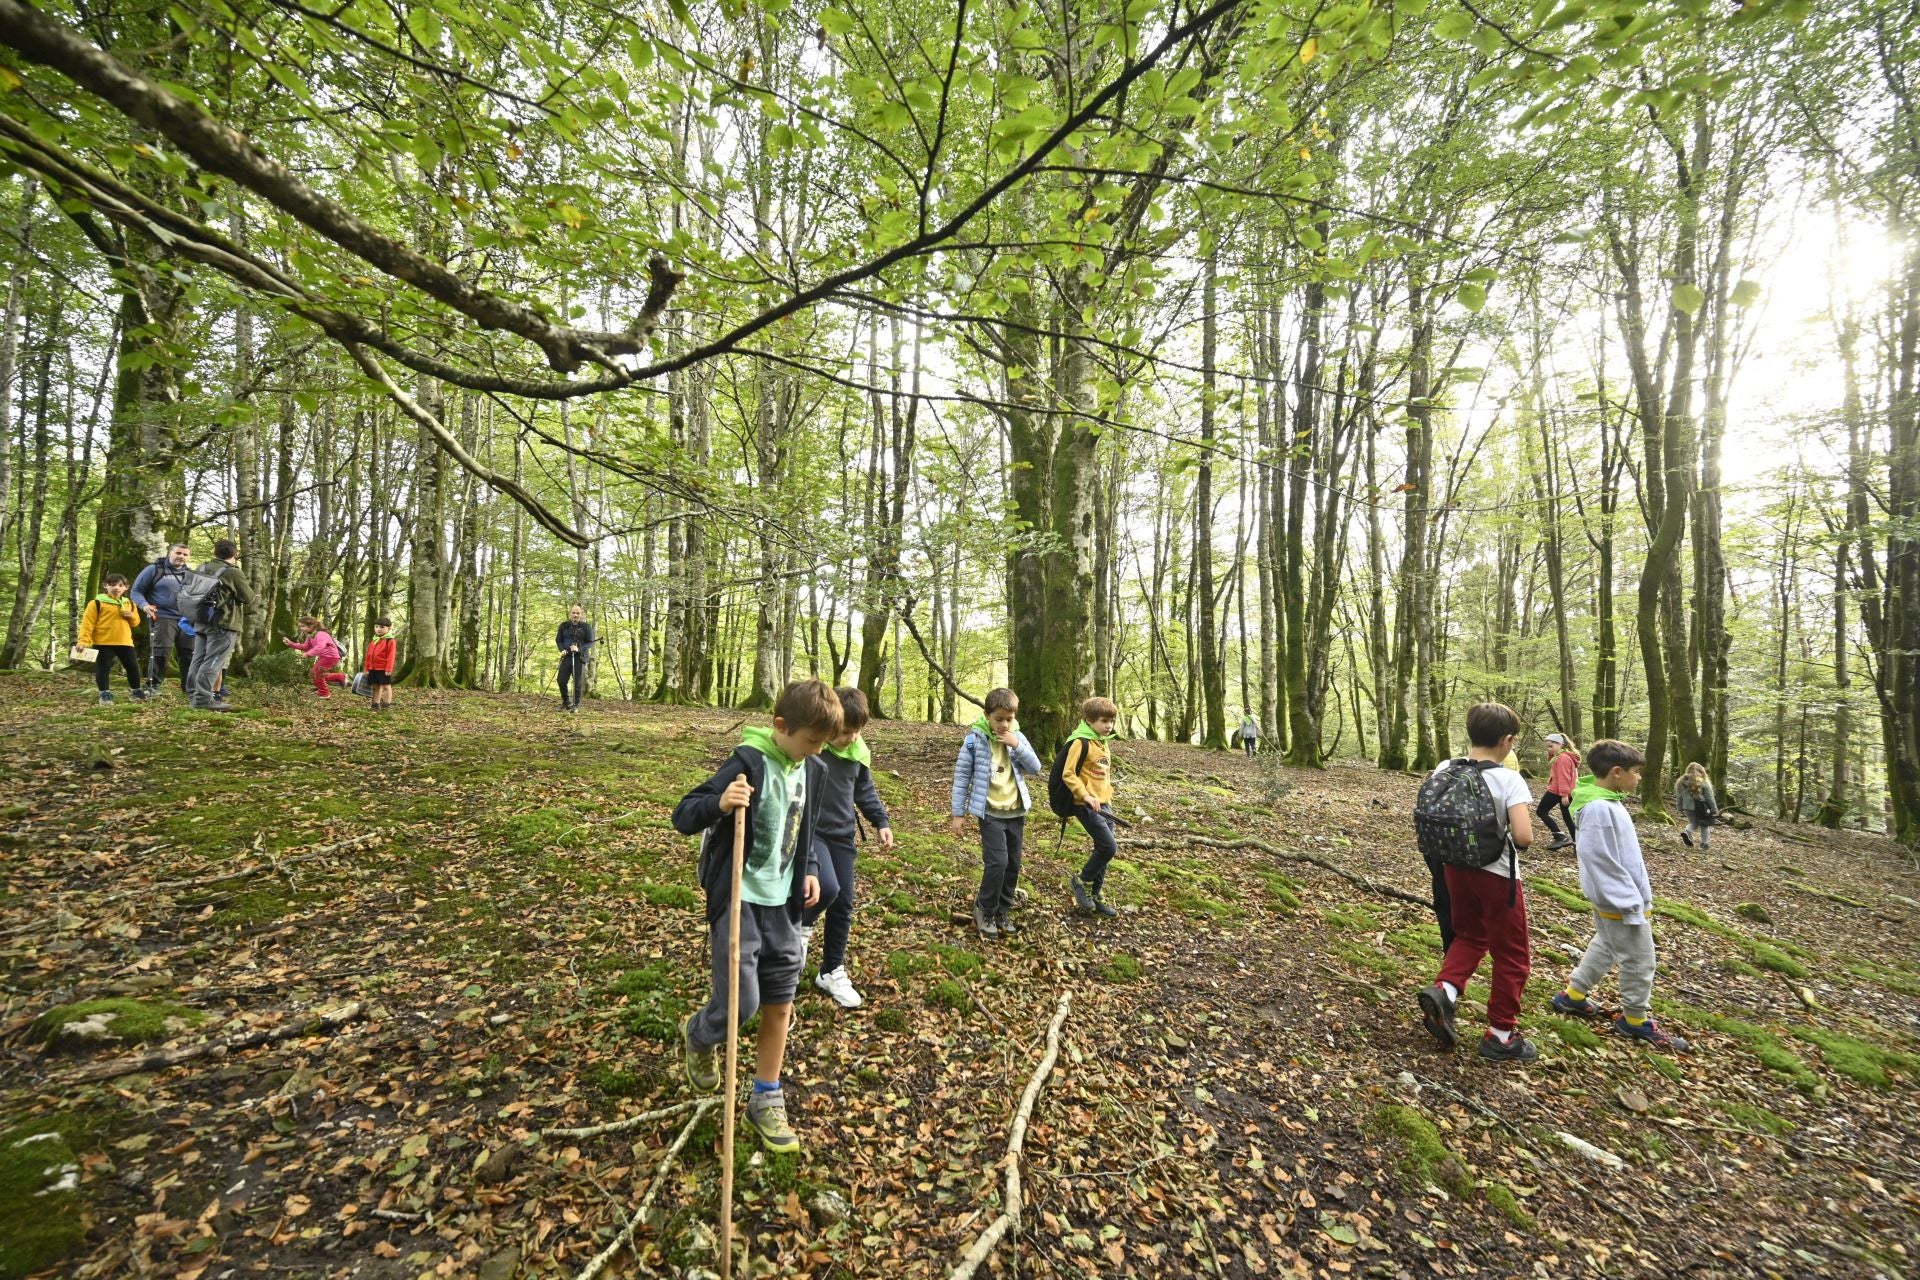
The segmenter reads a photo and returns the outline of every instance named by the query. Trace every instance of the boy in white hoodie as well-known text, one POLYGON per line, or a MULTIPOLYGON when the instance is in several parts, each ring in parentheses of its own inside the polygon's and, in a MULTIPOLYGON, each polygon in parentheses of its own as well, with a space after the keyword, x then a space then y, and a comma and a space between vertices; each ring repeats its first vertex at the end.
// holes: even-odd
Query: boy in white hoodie
POLYGON ((1645 759, 1641 751, 1620 741, 1602 740, 1592 744, 1586 758, 1592 774, 1577 779, 1569 808, 1576 830, 1576 851, 1581 889, 1594 908, 1596 934, 1563 992, 1554 995, 1550 1007, 1563 1014, 1597 1021, 1606 1014, 1587 997, 1617 964, 1624 1011, 1612 1020, 1615 1032, 1663 1050, 1685 1052, 1691 1048, 1687 1041, 1664 1031, 1651 1015, 1650 1002, 1657 957, 1649 919, 1653 897, 1641 847, 1623 800, 1638 788, 1645 759))

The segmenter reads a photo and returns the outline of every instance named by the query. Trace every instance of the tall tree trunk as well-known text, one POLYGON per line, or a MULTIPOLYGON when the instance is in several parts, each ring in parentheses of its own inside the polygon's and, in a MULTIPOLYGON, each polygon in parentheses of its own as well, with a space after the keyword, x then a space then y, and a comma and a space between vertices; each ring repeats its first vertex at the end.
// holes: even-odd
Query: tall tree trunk
POLYGON ((1202 336, 1202 397, 1200 409, 1200 437, 1193 552, 1197 586, 1189 606, 1198 613, 1196 631, 1203 705, 1202 744, 1205 749, 1226 749, 1225 672, 1218 646, 1216 631, 1213 533, 1213 469, 1216 434, 1215 363, 1217 348, 1217 267, 1215 254, 1209 254, 1204 265, 1202 336))

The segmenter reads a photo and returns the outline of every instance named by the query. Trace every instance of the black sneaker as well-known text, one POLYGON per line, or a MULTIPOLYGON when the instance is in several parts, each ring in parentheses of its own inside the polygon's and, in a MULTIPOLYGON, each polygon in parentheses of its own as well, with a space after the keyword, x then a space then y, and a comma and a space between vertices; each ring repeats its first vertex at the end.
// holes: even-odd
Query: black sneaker
POLYGON ((1693 840, 1689 831, 1684 831, 1680 834, 1684 844, 1689 848, 1693 847, 1693 840))
POLYGON ((1069 879, 1069 888, 1077 911, 1083 914, 1092 913, 1095 909, 1094 899, 1088 887, 1078 873, 1071 873, 1069 879))
POLYGON ((1500 1062, 1531 1062, 1538 1058, 1537 1047, 1515 1031, 1504 1043, 1489 1030, 1484 1034, 1478 1049, 1478 1056, 1484 1060, 1500 1062))
POLYGON ((1444 987, 1437 983, 1419 993, 1418 1002, 1422 1012, 1422 1025, 1443 1046, 1453 1048, 1459 1043, 1455 1016, 1455 1001, 1449 998, 1444 987))
POLYGON ((972 916, 975 927, 981 937, 989 939, 997 938, 999 932, 993 920, 977 903, 973 909, 972 916))

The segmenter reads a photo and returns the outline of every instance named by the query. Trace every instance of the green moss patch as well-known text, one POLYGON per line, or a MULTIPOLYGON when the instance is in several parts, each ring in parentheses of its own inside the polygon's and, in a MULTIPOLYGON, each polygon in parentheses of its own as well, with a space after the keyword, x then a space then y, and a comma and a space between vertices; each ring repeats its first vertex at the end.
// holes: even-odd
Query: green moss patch
POLYGON ((955 979, 947 978, 935 983, 927 992, 927 1002, 931 1005, 955 1012, 964 1013, 970 1011, 972 1007, 971 999, 964 985, 955 979))
POLYGON ((891 952, 887 958, 886 965, 889 975, 897 981, 904 981, 914 976, 930 970, 936 962, 934 957, 923 952, 904 949, 891 952))
POLYGON ((1293 915, 1301 906, 1300 885, 1285 874, 1275 871, 1260 871, 1258 876, 1274 908, 1284 915, 1293 915))
POLYGON ((166 1001, 108 997, 61 1006, 41 1014, 29 1027, 28 1039, 56 1050, 78 1050, 101 1044, 122 1043, 147 1043, 165 1040, 206 1021, 206 1015, 197 1009, 166 1001))
POLYGON ((68 1137, 56 1120, 38 1120, 0 1132, 0 1280, 12 1280, 46 1269, 68 1254, 84 1238, 86 1227, 83 1202, 78 1189, 79 1162, 68 1137))
POLYGON ((878 1010, 874 1016, 874 1023, 882 1031, 898 1033, 907 1030, 909 1024, 906 1014, 898 1008, 889 1007, 878 1010))
POLYGON ((1735 1101, 1717 1101, 1712 1104, 1715 1109, 1743 1128, 1779 1135, 1792 1131, 1797 1127, 1795 1123, 1762 1106, 1735 1101))
POLYGON ((1563 907, 1582 914, 1592 914, 1592 904, 1577 891, 1548 878, 1541 877, 1528 881, 1527 888, 1530 893, 1543 894, 1563 907))
POLYGON ((1368 908, 1355 904, 1342 904, 1322 908, 1321 915, 1323 920, 1333 928, 1353 932, 1374 932, 1380 928, 1379 922, 1368 908))
POLYGON ((1814 1027, 1801 1027, 1794 1030, 1796 1038, 1819 1047, 1828 1067, 1860 1083, 1879 1090, 1891 1087, 1890 1071, 1913 1077, 1920 1076, 1920 1055, 1897 1051, 1851 1036, 1814 1027))
POLYGON ((938 960, 940 964, 949 974, 963 978, 978 974, 984 970, 984 960, 979 954, 963 948, 935 943, 927 948, 928 954, 938 960))
POLYGON ((1116 984, 1133 982, 1142 978, 1144 970, 1137 958, 1125 953, 1116 953, 1103 968, 1102 976, 1105 981, 1116 984))
POLYGON ((1576 1019, 1558 1016, 1547 1016, 1542 1020, 1558 1037, 1564 1045, 1570 1048, 1597 1049, 1602 1047, 1604 1041, 1589 1025, 1576 1019))
POLYGON ((1819 1079, 1807 1066, 1780 1038, 1764 1028, 1751 1023, 1702 1010, 1663 1001, 1656 998, 1656 1004, 1663 1016, 1670 1012, 1688 1021, 1709 1027, 1733 1038, 1767 1068, 1787 1077, 1804 1090, 1811 1091, 1821 1084, 1819 1079))
POLYGON ((702 901, 702 894, 692 886, 681 884, 662 884, 647 882, 640 885, 640 894, 651 905, 692 910, 700 906, 702 901))
POLYGON ((604 990, 609 997, 626 1001, 616 1016, 620 1025, 634 1035, 668 1043, 678 1036, 680 1001, 670 987, 671 971, 665 964, 656 963, 625 973, 604 990))
POLYGON ((1475 1189, 1475 1182, 1462 1161, 1446 1147, 1443 1137, 1435 1125, 1416 1109, 1402 1105, 1388 1105, 1375 1112, 1369 1126, 1376 1135, 1392 1139, 1402 1148, 1398 1169, 1407 1180, 1420 1185, 1438 1185, 1459 1199, 1470 1198, 1475 1189))
POLYGON ((1734 909, 1734 914, 1743 918, 1761 923, 1772 923, 1772 917, 1770 913, 1765 907, 1757 903, 1748 902, 1738 904, 1734 909))

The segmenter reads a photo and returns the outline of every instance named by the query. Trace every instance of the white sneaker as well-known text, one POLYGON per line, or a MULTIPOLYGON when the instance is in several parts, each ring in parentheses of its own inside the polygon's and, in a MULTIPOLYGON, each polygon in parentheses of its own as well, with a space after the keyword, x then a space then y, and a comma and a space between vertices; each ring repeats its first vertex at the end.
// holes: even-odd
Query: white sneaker
POLYGON ((863 998, 853 985, 844 966, 818 974, 815 983, 816 987, 827 993, 843 1008, 856 1008, 862 1004, 863 998))

